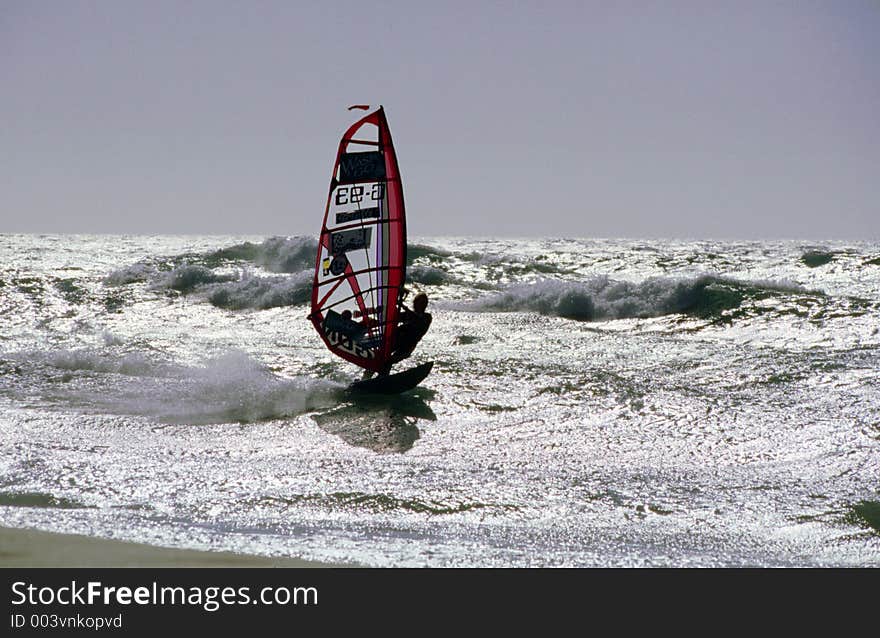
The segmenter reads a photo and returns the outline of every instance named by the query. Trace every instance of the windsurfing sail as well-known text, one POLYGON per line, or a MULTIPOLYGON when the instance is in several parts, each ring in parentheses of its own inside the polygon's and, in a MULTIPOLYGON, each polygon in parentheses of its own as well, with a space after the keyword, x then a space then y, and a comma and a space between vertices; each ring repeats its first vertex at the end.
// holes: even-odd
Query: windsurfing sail
POLYGON ((313 283, 310 319, 328 348, 335 354, 366 369, 377 372, 383 368, 391 355, 397 328, 398 304, 402 297, 405 280, 406 250, 406 229, 402 183, 390 132, 382 106, 353 124, 341 138, 334 164, 318 247, 313 283))

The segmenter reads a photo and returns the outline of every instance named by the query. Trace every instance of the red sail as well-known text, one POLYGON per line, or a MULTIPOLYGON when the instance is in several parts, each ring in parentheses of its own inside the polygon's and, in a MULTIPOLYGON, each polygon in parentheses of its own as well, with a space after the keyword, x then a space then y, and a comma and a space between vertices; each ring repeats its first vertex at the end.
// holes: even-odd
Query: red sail
POLYGON ((381 107, 353 124, 342 137, 335 160, 319 243, 313 285, 310 319, 327 346, 333 353, 368 370, 379 371, 390 357, 397 327, 398 307, 405 281, 406 251, 406 231, 402 183, 385 113, 381 107))

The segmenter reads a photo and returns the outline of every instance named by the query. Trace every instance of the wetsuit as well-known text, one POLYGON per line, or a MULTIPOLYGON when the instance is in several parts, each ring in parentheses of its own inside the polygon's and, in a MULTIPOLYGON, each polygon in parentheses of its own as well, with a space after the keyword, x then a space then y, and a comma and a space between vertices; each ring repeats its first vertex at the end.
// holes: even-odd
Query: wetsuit
POLYGON ((421 339, 427 333, 433 319, 429 312, 418 313, 401 305, 398 321, 400 322, 396 336, 394 349, 382 374, 388 374, 392 365, 409 357, 421 339))

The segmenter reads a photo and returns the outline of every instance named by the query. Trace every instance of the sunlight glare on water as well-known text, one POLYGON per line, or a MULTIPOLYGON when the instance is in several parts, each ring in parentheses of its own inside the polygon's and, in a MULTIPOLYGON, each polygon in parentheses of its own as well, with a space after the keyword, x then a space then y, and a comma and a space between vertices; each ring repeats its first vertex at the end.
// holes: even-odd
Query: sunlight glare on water
POLYGON ((435 322, 408 365, 435 360, 433 373, 414 392, 391 398, 354 398, 344 390, 360 371, 329 353, 306 319, 316 241, 306 237, 139 237, 6 235, 0 242, 0 525, 79 533, 162 545, 384 566, 880 566, 880 531, 871 506, 880 500, 880 245, 849 243, 423 238, 410 244, 409 286, 429 294, 435 322))

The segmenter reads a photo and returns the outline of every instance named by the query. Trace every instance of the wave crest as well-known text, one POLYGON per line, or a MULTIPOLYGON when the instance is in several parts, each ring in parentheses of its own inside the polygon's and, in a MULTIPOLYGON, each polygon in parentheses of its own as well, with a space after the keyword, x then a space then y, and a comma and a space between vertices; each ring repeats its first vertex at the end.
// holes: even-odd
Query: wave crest
POLYGON ((652 278, 639 283, 613 280, 606 276, 596 277, 584 282, 573 282, 557 280, 544 280, 536 283, 515 285, 495 295, 460 306, 464 310, 487 311, 528 311, 582 321, 606 319, 645 318, 684 313, 705 317, 717 315, 726 310, 739 307, 746 296, 774 292, 818 294, 791 282, 746 282, 716 275, 706 274, 701 276, 680 278, 660 277, 652 278))
POLYGON ((153 282, 152 287, 156 289, 170 289, 182 292, 188 292, 200 285, 230 281, 235 277, 231 275, 222 275, 214 273, 211 269, 197 265, 182 265, 169 272, 160 274, 153 282))
POLYGON ((426 285, 440 285, 452 281, 452 277, 444 270, 430 266, 424 266, 418 265, 409 267, 407 273, 408 279, 415 283, 426 285))
POLYGON ((836 252, 824 249, 808 249, 803 252, 801 256, 802 263, 811 268, 818 267, 829 263, 836 257, 836 252))
POLYGON ((305 303, 311 299, 312 283, 312 272, 305 271, 289 277, 267 277, 245 276, 239 281, 218 285, 211 290, 208 297, 210 303, 217 307, 233 310, 252 308, 261 309, 294 305, 305 303))
POLYGON ((206 263, 219 263, 227 261, 249 261, 272 272, 283 273, 293 273, 313 267, 317 248, 317 240, 311 237, 300 236, 290 237, 273 236, 258 244, 246 242, 215 251, 206 256, 206 263))
POLYGON ((141 261, 136 263, 110 272, 103 280, 105 285, 114 287, 126 285, 131 283, 144 282, 148 280, 156 271, 155 266, 145 261, 141 261))
POLYGON ((439 248, 423 244, 408 244, 407 249, 407 260, 409 264, 420 258, 425 258, 431 261, 437 261, 452 256, 452 252, 439 248))

